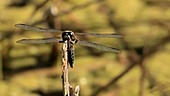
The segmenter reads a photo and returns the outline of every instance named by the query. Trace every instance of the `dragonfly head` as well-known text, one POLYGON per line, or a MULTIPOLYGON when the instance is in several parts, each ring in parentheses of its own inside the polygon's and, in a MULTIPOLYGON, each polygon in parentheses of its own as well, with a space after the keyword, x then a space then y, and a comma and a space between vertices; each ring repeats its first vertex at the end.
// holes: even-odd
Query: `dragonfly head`
POLYGON ((74 33, 74 32, 67 30, 65 31, 63 31, 62 36, 63 41, 69 40, 74 41, 76 40, 74 33))

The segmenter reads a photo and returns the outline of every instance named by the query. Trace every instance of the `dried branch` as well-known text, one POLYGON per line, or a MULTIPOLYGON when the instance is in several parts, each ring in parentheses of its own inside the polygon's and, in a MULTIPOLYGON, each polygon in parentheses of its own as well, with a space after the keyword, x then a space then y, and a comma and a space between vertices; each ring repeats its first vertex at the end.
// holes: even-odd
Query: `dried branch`
POLYGON ((67 42, 69 41, 65 41, 62 48, 63 53, 62 54, 62 78, 63 90, 63 94, 64 92, 63 96, 79 96, 79 92, 80 88, 78 84, 78 87, 77 85, 74 91, 74 88, 69 84, 68 77, 68 67, 69 69, 68 65, 68 61, 67 46, 67 42))
POLYGON ((70 92, 69 89, 70 85, 68 81, 68 62, 67 49, 67 41, 65 41, 62 48, 63 53, 62 54, 62 77, 63 89, 64 95, 62 96, 69 96, 70 92))

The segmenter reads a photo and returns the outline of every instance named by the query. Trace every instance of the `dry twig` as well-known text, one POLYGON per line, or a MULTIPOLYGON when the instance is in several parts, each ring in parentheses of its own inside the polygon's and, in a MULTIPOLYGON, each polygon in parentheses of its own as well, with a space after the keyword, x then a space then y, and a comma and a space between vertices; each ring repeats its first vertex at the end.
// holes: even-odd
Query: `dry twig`
POLYGON ((69 41, 65 41, 62 48, 62 53, 63 51, 62 56, 62 77, 63 91, 64 92, 63 96, 79 96, 79 90, 80 90, 79 86, 80 85, 76 86, 75 91, 74 88, 69 84, 68 77, 68 61, 67 46, 67 42, 69 41))

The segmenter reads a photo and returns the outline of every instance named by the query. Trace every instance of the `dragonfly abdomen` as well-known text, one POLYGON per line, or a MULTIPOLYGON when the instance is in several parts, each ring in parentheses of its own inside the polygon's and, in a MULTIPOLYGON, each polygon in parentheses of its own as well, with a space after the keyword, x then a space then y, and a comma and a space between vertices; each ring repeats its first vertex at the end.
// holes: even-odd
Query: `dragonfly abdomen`
POLYGON ((73 68, 74 60, 75 53, 74 52, 74 41, 68 41, 67 45, 68 43, 67 53, 68 59, 68 63, 69 63, 71 68, 73 68))
POLYGON ((74 60, 74 50, 68 50, 68 61, 70 65, 71 68, 73 68, 74 60))

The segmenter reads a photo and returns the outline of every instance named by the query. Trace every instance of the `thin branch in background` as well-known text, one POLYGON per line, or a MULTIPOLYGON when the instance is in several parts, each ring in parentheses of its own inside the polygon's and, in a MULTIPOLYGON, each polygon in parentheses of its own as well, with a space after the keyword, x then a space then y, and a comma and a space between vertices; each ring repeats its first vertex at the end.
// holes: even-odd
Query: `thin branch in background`
POLYGON ((162 87, 166 87, 166 85, 163 85, 161 84, 162 83, 156 80, 156 78, 155 77, 153 77, 153 75, 152 76, 148 69, 145 68, 145 71, 146 71, 146 77, 149 83, 149 86, 148 86, 149 89, 153 89, 156 86, 158 88, 156 89, 160 93, 160 96, 169 96, 169 93, 167 91, 164 91, 164 88, 162 88, 162 87), (160 88, 161 87, 161 88, 160 88))
MULTIPOLYGON (((121 72, 118 76, 114 78, 108 83, 104 86, 100 88, 91 95, 92 96, 96 96, 102 92, 103 92, 113 85, 124 76, 131 70, 133 69, 135 65, 143 64, 141 63, 144 62, 146 58, 147 58, 158 52, 160 49, 161 51, 162 46, 169 42, 170 40, 170 35, 168 35, 157 44, 154 46, 147 48, 148 50, 146 54, 140 54, 139 56, 139 60, 138 58, 136 62, 135 63, 132 59, 131 61, 131 65, 128 68, 121 72)), ((115 30, 117 31, 115 32, 122 33, 120 30, 122 28, 121 24, 119 24, 115 23, 113 19, 112 20, 112 15, 114 15, 114 10, 113 10, 108 7, 104 7, 107 8, 106 15, 108 16, 108 20, 109 24, 111 27, 112 28, 115 30)), ((140 84, 139 96, 143 96, 144 90, 143 91, 144 87, 144 78, 146 74, 145 71, 143 74, 143 71, 147 70, 142 67, 141 69, 142 73, 140 84)), ((135 49, 130 48, 128 43, 122 38, 121 41, 122 43, 125 47, 128 52, 131 53, 132 53, 134 50, 136 54, 137 52, 136 53, 135 49)), ((162 22, 160 23, 165 26, 169 26, 170 24, 164 23, 162 24, 162 22)), ((129 54, 132 55, 134 58, 133 54, 129 54)), ((106 6, 108 5, 103 5, 106 6)), ((166 27, 168 28, 170 27, 166 27)))
POLYGON ((10 7, 24 7, 30 3, 32 1, 30 0, 9 0, 11 1, 9 5, 7 6, 10 7))
MULTIPOLYGON (((95 0, 93 1, 94 0, 87 2, 84 4, 77 5, 69 9, 62 11, 55 16, 56 18, 62 16, 67 15, 75 11, 83 9, 88 7, 94 4, 99 3, 105 0, 95 0)), ((43 18, 31 24, 34 25, 46 22, 47 20, 47 18, 43 18)))
MULTIPOLYGON (((139 66, 141 70, 141 75, 139 81, 139 96, 144 96, 144 90, 145 82, 146 74, 144 64, 142 61, 141 64, 139 64, 139 66)), ((143 61, 145 60, 141 60, 143 61)))
POLYGON ((169 8, 170 6, 170 1, 168 0, 145 0, 145 3, 149 5, 150 6, 156 6, 164 8, 169 8))
MULTIPOLYGON (((113 85, 124 76, 131 70, 135 67, 133 66, 140 64, 145 61, 145 59, 159 51, 162 47, 164 45, 169 42, 170 42, 170 36, 165 37, 160 43, 159 43, 151 48, 148 49, 150 49, 147 54, 145 54, 141 59, 143 60, 140 60, 140 59, 132 64, 126 69, 120 73, 117 77, 113 78, 109 83, 104 86, 100 88, 91 95, 92 96, 96 96, 100 93, 106 90, 111 86, 113 85)), ((142 94, 143 92, 142 93, 140 92, 138 93, 142 94)), ((132 59, 131 61, 133 61, 132 59)))
POLYGON ((3 60, 2 62, 3 58, 2 60, 2 54, 0 54, 0 80, 4 79, 3 78, 3 60))
POLYGON ((102 92, 106 91, 109 87, 113 85, 118 81, 124 76, 132 69, 135 67, 136 63, 132 64, 118 75, 119 76, 114 77, 111 81, 104 86, 100 88, 96 91, 94 93, 93 92, 91 96, 96 96, 102 92))
POLYGON ((88 7, 92 5, 100 2, 104 0, 94 0, 96 1, 91 1, 87 2, 84 4, 77 5, 67 10, 63 11, 59 14, 57 15, 60 16, 61 16, 69 14, 74 11, 82 9, 88 7))
POLYGON ((29 18, 25 21, 29 23, 30 21, 39 9, 46 5, 47 4, 49 0, 46 0, 40 3, 41 4, 36 5, 33 11, 29 17, 29 18))

